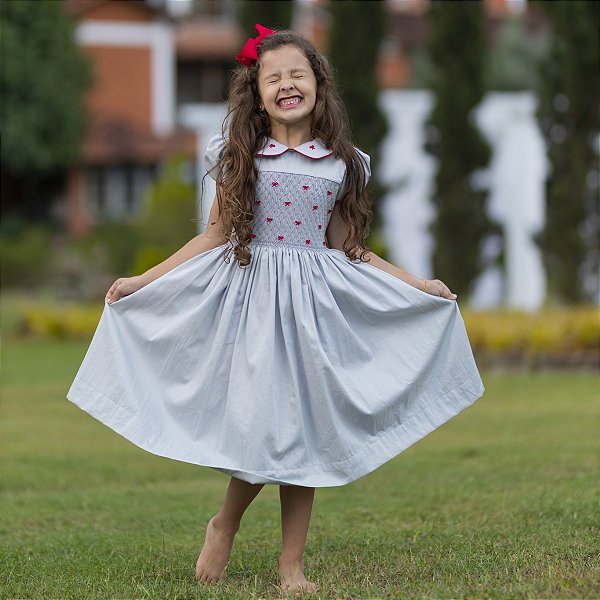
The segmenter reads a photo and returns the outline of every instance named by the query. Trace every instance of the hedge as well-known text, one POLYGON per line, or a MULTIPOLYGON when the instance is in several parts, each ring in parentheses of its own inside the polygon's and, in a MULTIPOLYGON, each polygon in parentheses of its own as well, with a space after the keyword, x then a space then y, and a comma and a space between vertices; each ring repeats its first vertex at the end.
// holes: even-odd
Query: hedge
MULTIPOLYGON (((568 309, 547 309, 533 314, 514 311, 488 311, 484 312, 462 311, 469 339, 478 363, 481 367, 510 366, 543 367, 548 366, 591 367, 598 366, 600 351, 600 313, 598 307, 592 306, 568 309)), ((94 332, 102 310, 102 306, 82 306, 73 304, 53 307, 41 307, 30 305, 23 309, 18 320, 17 330, 20 335, 64 339, 89 340, 94 332)))

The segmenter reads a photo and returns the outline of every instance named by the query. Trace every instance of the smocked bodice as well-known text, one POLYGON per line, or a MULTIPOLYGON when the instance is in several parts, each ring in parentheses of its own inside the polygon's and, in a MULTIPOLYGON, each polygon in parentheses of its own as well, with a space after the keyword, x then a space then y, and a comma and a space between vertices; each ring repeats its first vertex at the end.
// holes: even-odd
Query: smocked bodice
POLYGON ((323 178, 282 172, 270 171, 259 173, 254 211, 252 235, 253 241, 267 243, 316 247, 325 246, 325 232, 338 195, 340 184, 323 178))
MULTIPOLYGON (((343 182, 346 168, 343 161, 334 157, 333 153, 317 140, 312 140, 294 148, 289 148, 270 137, 262 149, 256 154, 255 161, 258 173, 251 242, 308 248, 322 248, 326 246, 325 237, 327 227, 336 203, 343 201, 339 196, 343 182)), ((217 170, 220 154, 226 142, 221 136, 214 136, 209 142, 205 157, 208 173, 214 177, 217 170)), ((357 149, 364 162, 367 178, 370 174, 370 160, 368 155, 357 149)))

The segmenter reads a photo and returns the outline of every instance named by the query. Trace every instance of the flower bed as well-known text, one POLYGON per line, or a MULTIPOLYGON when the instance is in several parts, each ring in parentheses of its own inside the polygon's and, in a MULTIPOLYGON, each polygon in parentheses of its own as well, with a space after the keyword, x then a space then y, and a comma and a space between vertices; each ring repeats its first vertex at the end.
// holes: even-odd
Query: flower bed
POLYGON ((482 367, 522 366, 526 368, 563 367, 598 367, 600 359, 600 313, 597 306, 563 309, 546 309, 536 313, 529 313, 513 311, 489 311, 483 312, 465 311, 463 315, 470 341, 478 363, 482 367))
MULTIPOLYGON (((466 310, 462 312, 470 342, 479 366, 483 368, 505 367, 512 368, 518 367, 531 369, 551 367, 586 368, 596 368, 600 366, 600 312, 597 306, 565 309, 547 309, 533 314, 514 311, 491 311, 479 312, 466 310)), ((67 339, 90 340, 95 330, 103 308, 103 304, 83 305, 75 303, 38 303, 30 301, 21 304, 15 309, 18 314, 16 332, 21 335, 67 339)))

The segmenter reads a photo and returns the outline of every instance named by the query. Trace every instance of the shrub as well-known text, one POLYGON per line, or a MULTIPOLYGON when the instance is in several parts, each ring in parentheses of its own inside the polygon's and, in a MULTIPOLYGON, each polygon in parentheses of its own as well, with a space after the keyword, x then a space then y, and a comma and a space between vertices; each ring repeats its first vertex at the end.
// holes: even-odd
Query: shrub
POLYGON ((102 306, 86 307, 68 306, 60 308, 42 308, 38 307, 26 309, 21 318, 18 329, 20 334, 60 339, 76 339, 87 340, 91 338, 97 326, 102 310, 102 306))
POLYGON ((140 230, 133 224, 114 221, 106 221, 96 225, 87 236, 72 242, 73 248, 79 252, 87 262, 97 267, 98 259, 101 258, 103 269, 112 275, 119 276, 125 276, 130 274, 133 261, 140 243, 140 230))
POLYGON ((596 306, 569 309, 547 309, 532 314, 515 311, 495 311, 477 312, 465 311, 463 315, 470 342, 476 357, 483 367, 498 362, 507 362, 535 365, 552 364, 597 365, 600 354, 600 315, 596 306))
MULTIPOLYGON (((562 366, 597 366, 600 348, 600 318, 597 307, 581 307, 575 309, 547 310, 534 314, 511 311, 463 312, 466 329, 479 366, 484 367, 499 365, 535 367, 539 365, 562 366)), ((103 309, 100 303, 91 306, 64 302, 53 305, 41 302, 18 302, 18 330, 21 334, 54 338, 91 340, 103 309)))
POLYGON ((35 288, 47 279, 51 256, 49 249, 51 245, 52 231, 46 227, 38 225, 22 228, 9 234, 3 233, 0 237, 1 281, 2 287, 29 289, 35 288))
POLYGON ((174 156, 165 164, 161 176, 151 187, 145 199, 144 206, 136 226, 140 245, 135 253, 131 265, 131 274, 140 274, 163 260, 175 252, 197 234, 196 205, 196 195, 194 187, 185 181, 182 175, 182 170, 185 166, 186 158, 174 156))
POLYGON ((143 273, 154 266, 165 260, 170 254, 166 249, 155 246, 146 245, 139 249, 136 253, 134 261, 131 270, 132 274, 139 274, 143 273))

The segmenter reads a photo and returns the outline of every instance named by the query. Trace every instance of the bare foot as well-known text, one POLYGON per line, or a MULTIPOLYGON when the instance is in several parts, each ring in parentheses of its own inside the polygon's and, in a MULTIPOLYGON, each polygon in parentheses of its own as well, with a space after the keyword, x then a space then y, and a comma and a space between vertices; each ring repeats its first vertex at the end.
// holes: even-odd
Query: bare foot
POLYGON ((304 572, 304 566, 302 561, 298 562, 282 562, 280 559, 279 564, 280 587, 283 592, 316 592, 318 588, 317 584, 306 579, 304 572))
POLYGON ((196 564, 196 573, 195 577, 198 583, 214 583, 226 577, 226 568, 231 552, 235 535, 235 531, 228 530, 220 528, 213 517, 208 522, 205 539, 203 546, 196 564))

